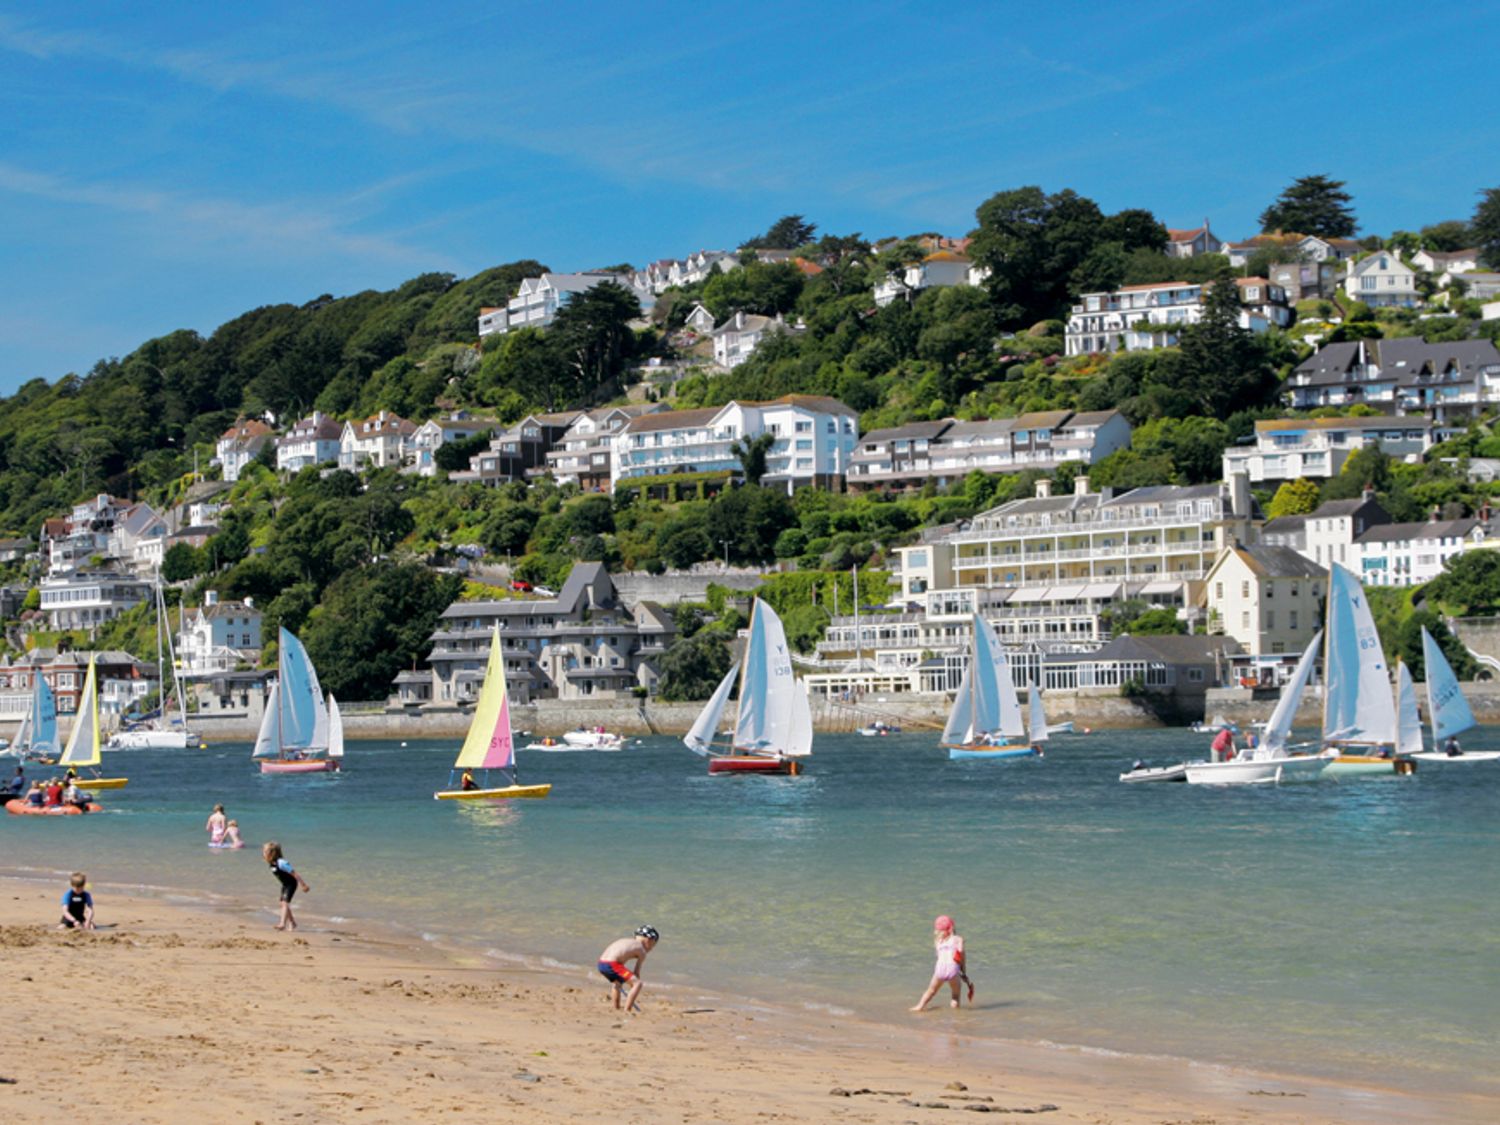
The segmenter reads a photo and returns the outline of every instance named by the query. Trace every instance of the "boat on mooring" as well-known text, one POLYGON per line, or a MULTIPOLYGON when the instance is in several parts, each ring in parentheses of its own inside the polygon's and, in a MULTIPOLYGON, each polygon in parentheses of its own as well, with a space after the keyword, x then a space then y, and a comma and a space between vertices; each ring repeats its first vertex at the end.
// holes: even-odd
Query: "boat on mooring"
POLYGON ((1404 686, 1409 697, 1398 703, 1407 742, 1415 747, 1409 751, 1403 746, 1402 753, 1422 762, 1450 764, 1487 762, 1500 759, 1500 751, 1464 751, 1458 745, 1456 736, 1477 726, 1473 712, 1442 649, 1424 626, 1421 630, 1429 717, 1433 742, 1433 751, 1422 750, 1422 735, 1415 690, 1407 672, 1404 686), (1410 723, 1415 725, 1414 738, 1409 729, 1410 723))
POLYGON ((1328 775, 1339 779, 1366 775, 1387 776, 1412 771, 1410 759, 1398 759, 1395 692, 1374 619, 1360 582, 1348 569, 1331 563, 1326 612, 1322 745, 1340 752, 1328 769, 1328 775))
POLYGON ((283 627, 279 631, 278 678, 271 688, 265 711, 252 754, 263 774, 302 774, 339 772, 344 751, 344 738, 341 714, 332 694, 324 698, 315 668, 302 642, 283 627))
POLYGON ((709 774, 752 774, 799 775, 802 771, 802 760, 811 754, 813 735, 811 710, 805 685, 795 677, 782 623, 773 609, 757 598, 753 605, 743 662, 729 669, 683 741, 693 752, 708 758, 709 774), (735 727, 726 745, 716 742, 719 723, 737 681, 739 688, 739 704, 735 727))

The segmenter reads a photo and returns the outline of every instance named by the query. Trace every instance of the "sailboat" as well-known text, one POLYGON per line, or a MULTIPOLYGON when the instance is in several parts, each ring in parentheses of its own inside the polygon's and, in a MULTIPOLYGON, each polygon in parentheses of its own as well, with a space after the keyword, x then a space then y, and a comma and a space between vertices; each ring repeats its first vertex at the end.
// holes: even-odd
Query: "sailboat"
POLYGON ((34 672, 33 688, 27 711, 8 752, 17 758, 51 764, 58 750, 57 714, 55 696, 38 667, 34 672))
POLYGON ((77 770, 92 768, 95 776, 78 778, 80 788, 97 790, 123 788, 129 783, 127 778, 104 778, 97 776, 101 760, 99 708, 95 656, 91 653, 85 680, 68 741, 56 765, 77 770))
POLYGON ((279 630, 278 677, 270 692, 252 756, 260 762, 260 771, 264 774, 334 772, 339 770, 344 751, 342 720, 334 697, 322 695, 315 669, 302 643, 284 627, 279 630))
MULTIPOLYGON (((1500 751, 1461 751, 1449 754, 1444 743, 1477 725, 1471 709, 1455 675, 1441 648, 1424 626, 1422 630, 1423 650, 1428 708, 1434 746, 1433 751, 1421 751, 1420 718, 1418 714, 1417 750, 1410 757, 1426 762, 1467 763, 1500 759, 1500 751)), ((1412 709, 1415 713, 1415 691, 1412 687, 1412 709)))
POLYGON ((805 684, 795 678, 782 623, 772 607, 757 598, 753 603, 747 646, 741 663, 729 669, 683 741, 691 750, 709 759, 709 774, 746 773, 797 775, 802 771, 801 759, 811 754, 813 731, 810 705, 805 684), (737 676, 739 688, 739 705, 735 728, 726 748, 715 746, 715 736, 737 676))
POLYGON ((155 589, 157 660, 159 697, 155 715, 145 721, 117 731, 108 739, 107 748, 111 750, 202 748, 202 741, 185 727, 185 718, 187 713, 181 682, 176 673, 176 664, 172 648, 170 624, 158 570, 155 589), (167 718, 169 706, 175 701, 179 718, 172 720, 167 718), (166 671, 170 667, 172 674, 172 693, 167 690, 166 671))
POLYGON ((1191 761, 1183 766, 1188 784, 1258 784, 1297 780, 1313 780, 1323 773, 1337 757, 1339 751, 1331 749, 1317 755, 1291 755, 1288 744, 1296 712, 1311 675, 1322 638, 1321 632, 1312 641, 1304 652, 1290 680, 1285 684, 1258 746, 1240 750, 1230 761, 1191 761))
POLYGON ((1423 752, 1422 724, 1417 702, 1416 690, 1408 666, 1398 658, 1396 695, 1397 727, 1396 751, 1398 758, 1415 756, 1423 752))
POLYGON ((1388 775, 1398 772, 1395 762, 1397 727, 1395 703, 1389 672, 1376 626, 1362 587, 1355 576, 1339 564, 1331 564, 1328 590, 1324 674, 1323 746, 1339 749, 1339 756, 1328 769, 1329 776, 1388 775))
MULTIPOLYGON (((953 708, 942 736, 942 744, 949 749, 949 759, 1002 759, 1040 756, 1036 748, 1027 740, 1016 690, 1004 650, 992 626, 976 612, 972 618, 972 638, 970 659, 960 684, 953 708)), ((1044 721, 1039 729, 1045 731, 1044 721)))
POLYGON ((494 628, 483 685, 468 732, 450 773, 449 788, 433 793, 436 800, 474 800, 547 797, 552 784, 520 785, 518 778, 507 681, 502 647, 498 627, 494 628), (472 770, 484 771, 484 783, 472 788, 457 786, 454 775, 467 774, 472 770), (489 786, 488 773, 497 769, 510 784, 498 787, 489 786))

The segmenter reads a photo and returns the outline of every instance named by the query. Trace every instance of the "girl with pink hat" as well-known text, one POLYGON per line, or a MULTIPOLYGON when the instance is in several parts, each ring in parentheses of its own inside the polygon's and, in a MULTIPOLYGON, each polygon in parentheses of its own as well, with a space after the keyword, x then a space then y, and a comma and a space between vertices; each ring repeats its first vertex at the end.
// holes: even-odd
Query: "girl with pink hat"
POLYGON ((937 960, 932 978, 920 1001, 910 1010, 923 1011, 945 982, 950 987, 952 995, 951 1007, 960 1008, 960 981, 968 985, 968 999, 972 1004, 975 986, 969 980, 964 968, 964 939, 955 933, 953 920, 948 915, 941 915, 934 921, 934 944, 937 960))

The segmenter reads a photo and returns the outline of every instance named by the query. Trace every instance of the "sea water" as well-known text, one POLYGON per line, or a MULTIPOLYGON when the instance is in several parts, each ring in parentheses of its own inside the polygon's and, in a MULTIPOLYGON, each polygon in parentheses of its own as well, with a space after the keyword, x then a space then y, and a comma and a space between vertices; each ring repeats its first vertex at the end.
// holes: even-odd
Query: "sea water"
MULTIPOLYGON (((1341 1078, 1388 1081, 1398 1059, 1403 1084, 1500 1092, 1492 1057, 1500 1035, 1500 764, 1423 764, 1415 776, 1230 788, 1117 782, 1136 757, 1163 764, 1204 753, 1207 739, 1180 731, 1057 736, 1043 760, 948 762, 934 735, 820 736, 803 777, 715 777, 675 739, 647 739, 620 753, 520 753, 522 780, 554 784, 550 798, 497 805, 434 801, 456 749, 452 742, 351 742, 343 775, 260 776, 245 745, 110 754, 106 772, 130 776, 129 789, 102 795, 108 812, 80 818, 0 818, 0 869, 30 875, 86 869, 93 880, 256 902, 269 923, 277 889, 257 850, 274 837, 314 889, 296 902, 305 925, 382 923, 470 952, 480 964, 518 958, 586 973, 604 944, 646 922, 663 932, 647 977, 677 987, 904 1024, 932 969, 931 919, 950 913, 967 942, 978 1007, 952 1015, 941 993, 926 1021, 950 1021, 965 1033, 1185 1057, 1341 1078), (241 853, 208 850, 202 822, 222 801, 249 845, 241 853)), ((1465 739, 1472 749, 1500 743, 1500 732, 1465 739)))

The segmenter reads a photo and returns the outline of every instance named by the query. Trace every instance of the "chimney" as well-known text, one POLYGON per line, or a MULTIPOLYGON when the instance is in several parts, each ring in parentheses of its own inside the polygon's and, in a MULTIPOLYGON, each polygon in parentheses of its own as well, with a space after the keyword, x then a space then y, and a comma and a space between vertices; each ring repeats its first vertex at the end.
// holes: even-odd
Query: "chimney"
POLYGON ((1249 474, 1243 470, 1232 474, 1230 478, 1230 502, 1233 516, 1240 518, 1249 518, 1252 510, 1249 474))
POLYGON ((1441 508, 1437 505, 1433 505, 1431 509, 1429 518, 1430 522, 1438 522, 1441 518, 1441 508))
POLYGON ((1374 500, 1375 496, 1375 490, 1372 484, 1368 483, 1362 487, 1362 500, 1365 502, 1370 502, 1374 500))
POLYGON ((1074 480, 1074 494, 1078 497, 1086 496, 1089 491, 1089 477, 1085 474, 1078 474, 1074 480))
POLYGON ((204 600, 205 607, 217 605, 218 601, 218 592, 214 590, 205 591, 204 600))
POLYGON ((1050 498, 1052 481, 1046 478, 1037 480, 1035 488, 1035 497, 1039 499, 1050 498))
POLYGON ((244 605, 248 608, 254 609, 253 596, 245 595, 242 600, 244 605))

